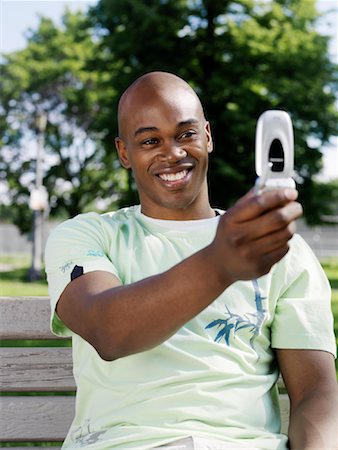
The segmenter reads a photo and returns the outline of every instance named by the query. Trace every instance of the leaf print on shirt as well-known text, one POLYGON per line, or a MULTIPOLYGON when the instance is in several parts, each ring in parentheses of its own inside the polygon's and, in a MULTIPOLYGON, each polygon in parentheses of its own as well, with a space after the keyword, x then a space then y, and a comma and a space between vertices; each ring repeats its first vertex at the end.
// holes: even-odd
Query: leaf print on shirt
POLYGON ((254 339, 259 335, 263 321, 264 321, 266 311, 263 307, 262 301, 267 297, 262 297, 257 280, 252 280, 255 294, 255 301, 256 313, 249 313, 241 315, 232 312, 225 304, 226 312, 225 318, 214 320, 205 327, 207 329, 217 327, 219 330, 214 340, 216 342, 220 342, 223 338, 229 347, 231 336, 236 337, 236 333, 243 329, 247 329, 251 333, 250 346, 253 347, 254 339))
POLYGON ((73 429, 71 433, 70 438, 72 442, 72 448, 85 448, 91 444, 94 444, 101 439, 102 439, 102 435, 106 433, 106 431, 93 431, 90 419, 85 419, 82 425, 78 426, 73 429))
POLYGON ((69 271, 73 264, 73 261, 67 261, 66 263, 59 267, 59 269, 62 273, 66 273, 64 272, 69 271))

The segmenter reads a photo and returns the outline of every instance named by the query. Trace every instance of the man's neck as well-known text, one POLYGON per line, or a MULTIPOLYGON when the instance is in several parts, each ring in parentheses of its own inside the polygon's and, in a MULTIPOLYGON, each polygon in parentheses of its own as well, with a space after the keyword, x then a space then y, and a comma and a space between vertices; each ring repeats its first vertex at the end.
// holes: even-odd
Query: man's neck
POLYGON ((214 218, 217 214, 213 208, 209 205, 203 209, 199 209, 195 211, 189 208, 183 209, 161 209, 154 211, 149 211, 141 206, 141 211, 145 216, 156 219, 168 220, 179 221, 188 221, 205 219, 214 218))

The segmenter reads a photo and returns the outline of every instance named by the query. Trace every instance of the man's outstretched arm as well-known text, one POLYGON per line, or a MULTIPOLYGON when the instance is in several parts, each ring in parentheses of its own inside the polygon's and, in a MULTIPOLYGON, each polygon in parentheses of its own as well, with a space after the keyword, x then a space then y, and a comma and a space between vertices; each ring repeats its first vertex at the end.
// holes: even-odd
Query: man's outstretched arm
POLYGON ((57 304, 57 313, 66 326, 92 344, 104 359, 111 360, 149 349, 161 343, 174 334, 177 330, 211 303, 230 285, 236 281, 256 278, 267 273, 273 265, 288 252, 288 242, 294 232, 294 221, 302 214, 301 206, 295 202, 297 195, 296 191, 274 191, 258 196, 251 194, 244 197, 220 219, 214 241, 206 247, 165 272, 128 285, 121 285, 117 278, 107 272, 91 272, 73 280, 65 289, 57 304))

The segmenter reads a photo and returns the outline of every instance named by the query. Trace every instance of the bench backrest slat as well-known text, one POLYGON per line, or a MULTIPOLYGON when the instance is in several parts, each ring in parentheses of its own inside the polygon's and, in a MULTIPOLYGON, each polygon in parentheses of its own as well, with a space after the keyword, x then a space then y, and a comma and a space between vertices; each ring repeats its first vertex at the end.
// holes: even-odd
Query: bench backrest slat
POLYGON ((17 442, 16 450, 20 450, 20 442, 60 442, 64 440, 74 416, 75 406, 75 398, 70 391, 75 391, 75 384, 72 372, 72 349, 65 346, 65 340, 53 342, 53 347, 50 340, 61 339, 51 333, 49 326, 50 318, 50 305, 48 297, 0 297, 0 337, 3 342, 0 352, 0 391, 7 393, 1 399, 0 442, 17 442), (19 347, 12 347, 13 342, 5 342, 9 340, 17 340, 19 347), (46 395, 46 392, 57 392, 58 396, 46 395), (49 340, 45 343, 36 340, 49 340), (27 344, 26 340, 33 340, 27 344), (36 345, 31 347, 26 345, 36 345), (40 346, 49 344, 45 347, 40 346))
POLYGON ((0 339, 60 339, 51 333, 49 324, 50 318, 50 305, 47 297, 19 297, 15 298, 7 297, 0 297, 0 339))
POLYGON ((288 395, 289 394, 280 394, 279 397, 280 408, 281 418, 281 431, 282 433, 287 435, 288 433, 289 420, 290 408, 290 401, 288 395))
POLYGON ((74 397, 53 397, 47 396, 31 397, 27 396, 23 397, 19 396, 11 397, 7 396, 1 398, 2 409, 5 413, 0 422, 0 432, 1 440, 10 442, 35 441, 62 441, 67 433, 70 424, 74 416, 74 397))
POLYGON ((72 348, 15 348, 0 348, 0 391, 5 392, 51 391, 74 391, 76 388, 72 370, 72 348))
MULTIPOLYGON (((29 446, 30 447, 24 446, 25 447, 19 446, 14 446, 16 447, 11 446, 10 449, 11 450, 59 450, 62 448, 59 446, 54 446, 50 447, 44 446, 43 447, 39 446, 38 447, 34 446, 35 447, 29 446)), ((0 447, 0 449, 6 448, 4 447, 0 447)), ((7 449, 8 450, 8 447, 6 447, 7 449)))

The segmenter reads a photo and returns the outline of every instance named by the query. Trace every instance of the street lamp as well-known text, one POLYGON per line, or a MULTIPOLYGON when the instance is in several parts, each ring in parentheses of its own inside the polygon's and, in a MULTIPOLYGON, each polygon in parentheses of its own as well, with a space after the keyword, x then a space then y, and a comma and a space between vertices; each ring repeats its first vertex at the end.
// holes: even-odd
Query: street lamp
POLYGON ((35 167, 35 185, 30 194, 30 207, 33 212, 32 237, 32 262, 29 274, 29 280, 35 280, 40 279, 42 274, 43 233, 43 212, 47 210, 48 206, 48 196, 46 188, 43 185, 43 174, 42 167, 44 147, 44 134, 47 123, 47 115, 44 113, 38 113, 35 122, 35 128, 37 136, 36 169, 35 167))

